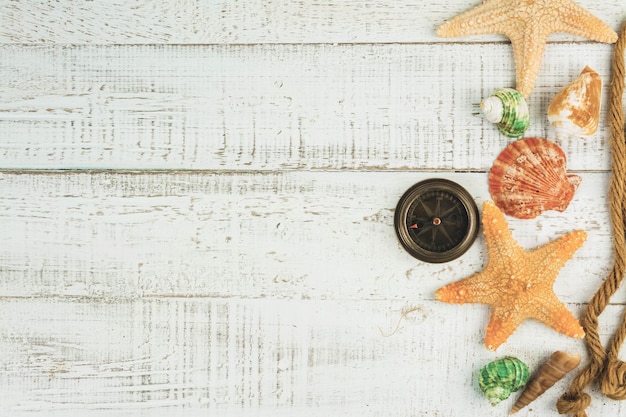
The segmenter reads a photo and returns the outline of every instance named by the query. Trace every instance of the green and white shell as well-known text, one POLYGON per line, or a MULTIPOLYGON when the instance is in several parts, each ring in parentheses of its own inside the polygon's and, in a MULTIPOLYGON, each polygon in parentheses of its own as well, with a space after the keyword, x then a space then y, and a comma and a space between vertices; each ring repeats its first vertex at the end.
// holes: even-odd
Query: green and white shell
POLYGON ((502 88, 495 91, 492 96, 485 98, 480 104, 481 109, 487 120, 495 124, 500 132, 508 137, 515 138, 522 136, 527 129, 530 123, 530 118, 528 106, 526 101, 520 92, 511 88, 502 88))
POLYGON ((525 386, 529 378, 529 369, 527 365, 516 357, 506 357, 486 364, 479 372, 478 379, 479 386, 484 393, 491 404, 493 406, 506 399, 514 392, 525 386))

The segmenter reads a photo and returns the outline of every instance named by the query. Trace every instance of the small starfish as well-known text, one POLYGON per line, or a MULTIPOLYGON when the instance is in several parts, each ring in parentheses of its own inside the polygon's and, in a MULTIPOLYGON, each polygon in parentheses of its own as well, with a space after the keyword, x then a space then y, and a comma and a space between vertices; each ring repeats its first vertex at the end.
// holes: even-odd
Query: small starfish
POLYGON ((557 298, 552 288, 559 271, 586 239, 586 233, 581 230, 575 231, 545 245, 530 251, 522 249, 513 238, 502 213, 493 202, 488 201, 483 204, 483 227, 489 258, 484 270, 464 279, 442 287, 436 293, 436 297, 439 301, 451 303, 476 303, 487 304, 492 307, 489 323, 486 330, 485 345, 489 350, 496 350, 516 329, 526 318, 533 318, 566 335, 579 338, 584 337, 584 331, 578 321, 557 298))
POLYGON ((617 34, 612 28, 571 0, 484 0, 481 4, 455 17, 439 26, 435 32, 441 37, 452 37, 483 34, 503 34, 511 40, 516 68, 516 88, 526 99, 530 96, 539 72, 546 43, 550 34, 564 32, 588 38, 599 42, 614 43, 617 39, 617 34))

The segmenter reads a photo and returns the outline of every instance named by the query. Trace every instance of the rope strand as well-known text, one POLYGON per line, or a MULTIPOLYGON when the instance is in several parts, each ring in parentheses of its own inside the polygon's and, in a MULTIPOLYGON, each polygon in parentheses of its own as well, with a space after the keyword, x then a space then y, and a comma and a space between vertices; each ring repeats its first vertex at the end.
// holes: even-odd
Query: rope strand
MULTIPOLYGON (((613 172, 613 176, 621 179, 620 183, 623 189, 626 170, 626 144, 624 134, 624 118, 622 104, 624 85, 624 57, 626 25, 625 24, 616 47, 612 68, 613 74, 609 120, 610 120, 611 140, 613 153, 618 155, 612 159, 619 159, 618 163, 612 165, 618 165, 619 172, 613 172)), ((614 333, 607 350, 606 366, 600 382, 601 391, 608 397, 616 400, 626 399, 626 363, 618 359, 619 350, 626 336, 626 317, 625 315, 619 329, 614 333)), ((624 232, 625 227, 624 220, 624 211, 626 200, 622 193, 622 199, 614 202, 616 214, 614 222, 621 221, 621 230, 614 227, 614 249, 615 265, 619 265, 620 269, 614 268, 616 274, 623 278, 626 267, 626 238, 624 232)))

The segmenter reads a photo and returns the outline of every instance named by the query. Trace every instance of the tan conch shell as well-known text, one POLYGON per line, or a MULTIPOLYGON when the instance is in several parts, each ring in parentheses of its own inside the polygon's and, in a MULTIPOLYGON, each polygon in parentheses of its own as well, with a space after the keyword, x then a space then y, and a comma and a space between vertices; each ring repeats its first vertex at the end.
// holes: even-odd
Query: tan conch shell
POLYGON ((549 105, 547 113, 549 122, 555 127, 557 138, 564 139, 571 137, 587 137, 593 135, 597 130, 600 114, 602 79, 597 73, 587 65, 576 79, 557 94, 549 105))
POLYGON ((560 351, 556 351, 550 357, 547 362, 542 365, 527 386, 511 409, 510 414, 515 413, 527 405, 542 394, 568 373, 574 369, 580 364, 581 358, 580 354, 570 354, 560 351))
POLYGON ((511 143, 499 155, 491 168, 488 180, 490 193, 495 204, 505 213, 516 218, 525 219, 533 218, 547 210, 564 211, 572 199, 576 189, 582 180, 580 176, 566 173, 566 155, 559 146, 553 142, 542 138, 524 138, 511 143))

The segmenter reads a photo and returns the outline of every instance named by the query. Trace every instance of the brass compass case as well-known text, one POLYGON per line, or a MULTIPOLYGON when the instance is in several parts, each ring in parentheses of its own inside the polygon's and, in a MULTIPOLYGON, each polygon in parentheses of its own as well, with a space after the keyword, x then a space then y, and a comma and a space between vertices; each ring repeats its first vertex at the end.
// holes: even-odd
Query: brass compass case
POLYGON ((457 258, 467 251, 474 241, 477 235, 479 227, 479 213, 475 202, 470 194, 460 185, 452 181, 445 179, 436 178, 422 181, 416 184, 406 191, 397 204, 394 219, 396 233, 401 244, 411 255, 420 260, 432 263, 441 263, 450 261, 457 258))

